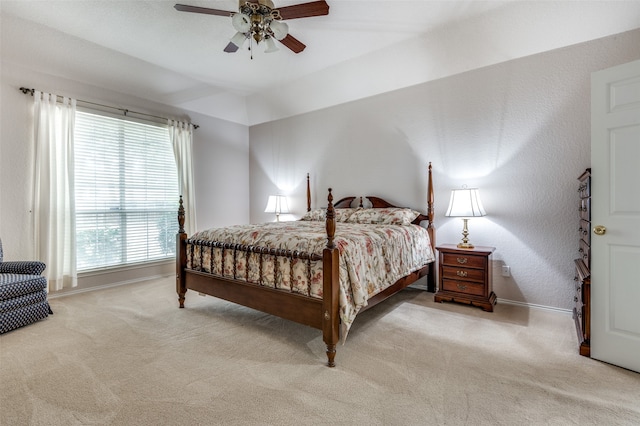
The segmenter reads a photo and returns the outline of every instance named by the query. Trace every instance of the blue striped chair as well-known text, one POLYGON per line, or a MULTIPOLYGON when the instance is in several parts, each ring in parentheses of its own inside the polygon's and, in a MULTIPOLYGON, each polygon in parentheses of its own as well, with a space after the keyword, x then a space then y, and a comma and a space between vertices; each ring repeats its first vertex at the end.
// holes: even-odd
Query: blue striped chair
POLYGON ((0 239, 0 334, 4 333, 40 320, 53 313, 47 299, 47 279, 41 275, 46 267, 44 263, 37 261, 13 261, 3 262, 3 256, 2 243, 0 239))

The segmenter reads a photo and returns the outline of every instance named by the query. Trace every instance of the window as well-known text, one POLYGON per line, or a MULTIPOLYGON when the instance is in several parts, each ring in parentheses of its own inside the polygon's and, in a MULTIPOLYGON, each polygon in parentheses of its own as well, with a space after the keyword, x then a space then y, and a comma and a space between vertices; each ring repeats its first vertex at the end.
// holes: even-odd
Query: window
POLYGON ((76 115, 74 138, 77 263, 77 271, 82 271, 171 258, 175 256, 175 235, 177 231, 176 208, 179 193, 176 165, 168 130, 165 126, 138 122, 78 111, 76 115))

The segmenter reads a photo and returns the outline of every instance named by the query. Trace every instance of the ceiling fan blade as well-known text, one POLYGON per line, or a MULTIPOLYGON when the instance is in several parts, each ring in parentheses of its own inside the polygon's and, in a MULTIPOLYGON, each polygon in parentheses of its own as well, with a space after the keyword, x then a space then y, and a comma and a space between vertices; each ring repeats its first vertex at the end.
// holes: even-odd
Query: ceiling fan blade
POLYGON ((189 12, 205 14, 213 15, 231 17, 235 12, 227 11, 216 9, 207 8, 187 5, 177 4, 173 7, 177 10, 183 12, 189 12))
POLYGON ((231 53, 233 53, 239 50, 239 47, 233 43, 231 42, 229 42, 227 46, 224 48, 224 52, 231 53))
POLYGON ((317 16, 328 15, 329 11, 329 5, 323 0, 322 0, 312 2, 278 8, 279 13, 283 20, 289 19, 293 19, 317 16))
POLYGON ((305 45, 294 37, 289 34, 286 37, 279 41, 295 53, 299 53, 303 51, 306 47, 306 45, 305 45))

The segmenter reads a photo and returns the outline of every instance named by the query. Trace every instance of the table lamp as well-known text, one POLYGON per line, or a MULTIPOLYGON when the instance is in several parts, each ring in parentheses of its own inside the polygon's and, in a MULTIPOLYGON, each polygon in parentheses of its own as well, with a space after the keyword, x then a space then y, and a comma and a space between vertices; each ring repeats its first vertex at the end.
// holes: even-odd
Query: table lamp
POLYGON ((279 222, 279 218, 280 214, 286 214, 290 213, 288 207, 287 198, 283 195, 273 195, 269 196, 267 205, 264 213, 274 213, 276 216, 276 221, 279 222))
POLYGON ((445 216, 454 217, 462 217, 464 222, 462 234, 463 236, 462 242, 457 245, 458 248, 465 248, 470 249, 474 247, 469 241, 468 236, 469 235, 468 231, 467 222, 470 217, 478 217, 485 216, 486 214, 481 202, 478 188, 467 189, 469 188, 464 188, 462 189, 456 189, 452 190, 449 206, 445 216))

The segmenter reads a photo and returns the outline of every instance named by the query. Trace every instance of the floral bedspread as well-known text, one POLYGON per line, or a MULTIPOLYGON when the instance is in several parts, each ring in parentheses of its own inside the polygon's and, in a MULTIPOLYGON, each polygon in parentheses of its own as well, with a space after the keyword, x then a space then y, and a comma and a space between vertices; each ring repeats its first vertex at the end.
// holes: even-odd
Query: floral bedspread
MULTIPOLYGON (((388 225, 336 223, 335 243, 339 250, 340 312, 343 328, 347 331, 361 308, 367 305, 368 299, 394 283, 399 279, 435 260, 427 230, 417 225, 388 225)), ((325 221, 297 221, 293 222, 278 222, 255 225, 241 225, 207 230, 196 233, 190 238, 195 239, 301 251, 321 255, 326 245, 325 221)), ((283 289, 322 299, 323 286, 322 271, 322 261, 292 260, 265 254, 252 253, 248 254, 236 254, 235 263, 236 278, 261 285, 283 289)), ((222 249, 216 248, 195 246, 193 251, 187 248, 187 268, 201 269, 206 272, 233 278, 234 253, 229 249, 224 250, 224 263, 222 259, 222 249)))

